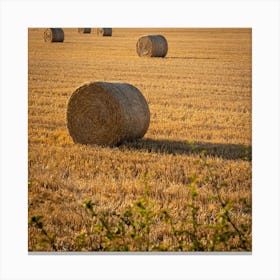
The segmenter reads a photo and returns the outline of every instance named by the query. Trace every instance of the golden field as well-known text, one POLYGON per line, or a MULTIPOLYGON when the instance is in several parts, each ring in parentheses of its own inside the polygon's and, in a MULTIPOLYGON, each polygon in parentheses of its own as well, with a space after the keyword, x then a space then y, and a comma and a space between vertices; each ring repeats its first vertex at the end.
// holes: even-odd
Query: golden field
POLYGON ((64 28, 65 38, 64 43, 44 43, 43 38, 44 29, 29 28, 28 35, 28 203, 29 220, 38 215, 42 224, 29 222, 28 251, 159 251, 251 251, 251 228, 252 164, 251 160, 252 108, 252 46, 251 29, 201 29, 197 28, 149 29, 129 29, 113 28, 112 38, 78 33, 77 28, 64 28), (115 147, 105 147, 75 144, 68 133, 66 125, 66 112, 68 99, 77 87, 89 81, 112 81, 130 83, 140 90, 148 102, 151 114, 150 126, 144 138, 115 147), (139 58, 136 53, 136 44, 139 37, 148 34, 163 34, 168 42, 168 52, 166 58, 139 58), (117 217, 124 217, 127 210, 144 223, 136 225, 119 234, 117 224, 117 217), (85 207, 85 201, 94 203, 94 216, 91 207, 85 207), (170 219, 159 213, 168 212, 170 219), (132 232, 137 227, 137 234, 132 232))

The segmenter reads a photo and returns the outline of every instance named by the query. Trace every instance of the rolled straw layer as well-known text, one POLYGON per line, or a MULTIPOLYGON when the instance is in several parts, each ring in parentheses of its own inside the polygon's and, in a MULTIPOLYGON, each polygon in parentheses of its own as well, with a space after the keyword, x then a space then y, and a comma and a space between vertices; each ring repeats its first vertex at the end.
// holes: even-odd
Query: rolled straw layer
POLYGON ((91 33, 91 28, 78 28, 78 32, 83 34, 84 33, 91 33))
POLYGON ((160 35, 146 35, 148 36, 143 36, 139 38, 137 42, 136 47, 137 54, 141 57, 145 56, 148 57, 165 57, 167 53, 168 49, 168 45, 167 41, 164 36, 160 35))
POLYGON ((64 32, 62 28, 49 28, 45 30, 43 36, 45 42, 63 42, 64 40, 64 32))
POLYGON ((97 28, 97 35, 108 36, 112 36, 112 28, 97 28))
POLYGON ((93 82, 81 86, 74 91, 68 102, 67 111, 67 125, 69 133, 75 143, 87 144, 110 145, 108 146, 120 144, 124 141, 143 137, 148 128, 150 119, 150 113, 148 105, 144 97, 138 89, 130 84, 124 83, 93 82))

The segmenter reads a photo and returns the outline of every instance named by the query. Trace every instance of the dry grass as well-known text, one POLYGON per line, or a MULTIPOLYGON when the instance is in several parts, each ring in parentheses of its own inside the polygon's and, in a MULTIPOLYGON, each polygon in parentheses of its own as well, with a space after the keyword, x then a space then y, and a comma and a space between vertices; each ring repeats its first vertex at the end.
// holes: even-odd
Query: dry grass
MULTIPOLYGON (((250 158, 251 142, 251 102, 252 94, 251 29, 114 29, 114 37, 80 36, 76 29, 64 29, 65 39, 64 44, 45 44, 42 38, 43 29, 29 29, 29 63, 28 130, 29 152, 28 164, 29 182, 28 216, 41 215, 47 231, 56 234, 57 246, 58 251, 75 250, 75 238, 84 231, 86 215, 82 205, 87 198, 96 201, 98 210, 121 211, 142 197, 145 191, 142 181, 143 174, 148 172, 151 201, 155 203, 156 210, 169 209, 176 223, 180 225, 186 202, 190 199, 189 178, 194 175, 200 179, 197 184, 200 194, 198 203, 201 210, 198 217, 202 223, 209 223, 222 208, 218 201, 208 200, 213 194, 216 185, 222 185, 221 196, 234 204, 230 214, 237 225, 246 224, 251 228, 251 175, 252 167, 250 158), (148 102, 151 113, 150 127, 144 139, 112 148, 74 144, 66 129, 66 110, 67 102, 73 91, 78 86, 89 81, 115 81, 129 83, 137 87, 143 94, 148 102), (146 34, 161 34, 168 40, 168 53, 166 58, 139 58, 134 47, 139 37, 146 34)), ((43 250, 48 251, 54 250, 49 245, 41 242, 40 232, 36 228, 29 226, 29 251, 43 250)), ((170 240, 164 226, 158 226, 151 233, 151 242, 156 244, 161 239, 170 240)), ((225 246, 222 250, 230 250, 225 246)), ((251 238, 250 230, 247 237, 251 238)))

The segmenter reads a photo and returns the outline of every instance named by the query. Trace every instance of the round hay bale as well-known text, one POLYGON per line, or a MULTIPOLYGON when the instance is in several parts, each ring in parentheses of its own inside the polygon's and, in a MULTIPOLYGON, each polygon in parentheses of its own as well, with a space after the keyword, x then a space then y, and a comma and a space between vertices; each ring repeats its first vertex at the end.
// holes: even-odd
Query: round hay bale
POLYGON ((112 36, 112 28, 97 28, 97 35, 108 36, 112 36))
POLYGON ((75 143, 106 145, 111 146, 120 144, 124 141, 133 139, 142 138, 146 132, 148 128, 150 120, 150 113, 148 105, 144 97, 138 89, 130 84, 124 83, 94 82, 83 85, 76 89, 72 94, 68 102, 67 109, 67 127, 70 135, 75 143))
POLYGON ((82 34, 88 33, 87 34, 91 33, 91 28, 78 28, 78 32, 82 34))
POLYGON ((136 49, 137 53, 140 57, 144 56, 149 57, 165 57, 167 53, 168 49, 168 45, 167 41, 165 37, 161 35, 146 35, 148 36, 143 36, 139 38, 136 45, 136 49))
POLYGON ((64 32, 62 28, 49 28, 44 31, 44 35, 43 35, 45 43, 46 42, 63 42, 64 40, 64 32))

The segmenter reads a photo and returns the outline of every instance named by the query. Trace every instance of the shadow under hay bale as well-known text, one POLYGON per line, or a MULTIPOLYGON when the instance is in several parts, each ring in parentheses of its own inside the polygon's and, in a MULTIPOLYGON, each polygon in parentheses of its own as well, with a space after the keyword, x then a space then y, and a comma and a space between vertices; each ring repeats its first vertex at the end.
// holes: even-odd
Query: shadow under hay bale
POLYGON ((146 138, 135 141, 125 142, 118 148, 123 149, 131 149, 145 152, 178 155, 176 154, 187 155, 199 155, 204 156, 217 157, 222 158, 228 160, 237 160, 252 161, 252 147, 247 145, 237 144, 208 143, 196 142, 186 142, 173 140, 159 139, 161 140, 153 139, 146 138))
POLYGON ((105 145, 111 146, 120 144, 124 141, 128 141, 133 139, 142 138, 145 134, 148 128, 150 120, 150 113, 148 105, 142 93, 135 87, 126 83, 93 82, 81 86, 75 90, 68 101, 67 112, 67 127, 70 135, 75 143, 105 145))
POLYGON ((165 37, 161 35, 146 35, 148 36, 143 36, 139 38, 136 45, 136 49, 138 56, 143 57, 165 57, 167 53, 168 49, 168 45, 167 41, 165 37))
POLYGON ((87 34, 91 33, 91 28, 78 28, 78 33, 83 34, 87 34))
POLYGON ((63 42, 64 40, 64 32, 62 28, 49 28, 45 30, 43 36, 45 42, 63 42))
POLYGON ((97 35, 100 36, 98 35, 103 36, 112 36, 112 28, 97 28, 96 31, 97 35))

